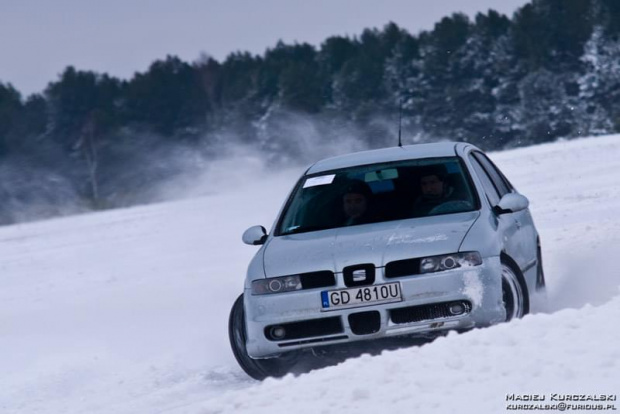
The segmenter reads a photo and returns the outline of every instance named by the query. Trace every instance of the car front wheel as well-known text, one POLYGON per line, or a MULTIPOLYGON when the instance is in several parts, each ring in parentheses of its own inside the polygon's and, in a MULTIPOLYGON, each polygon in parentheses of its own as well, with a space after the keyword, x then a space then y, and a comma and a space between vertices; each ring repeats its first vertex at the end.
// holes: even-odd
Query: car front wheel
POLYGON ((506 322, 516 318, 520 318, 527 314, 529 305, 527 295, 527 289, 523 284, 519 275, 509 263, 502 262, 502 290, 503 302, 506 313, 506 322))
POLYGON ((246 332, 245 317, 242 294, 237 299, 232 307, 229 319, 229 339, 233 353, 237 361, 243 370, 251 377, 258 380, 262 380, 268 377, 280 377, 286 375, 297 361, 297 354, 294 352, 285 353, 277 357, 266 359, 253 359, 248 355, 246 345, 246 332))

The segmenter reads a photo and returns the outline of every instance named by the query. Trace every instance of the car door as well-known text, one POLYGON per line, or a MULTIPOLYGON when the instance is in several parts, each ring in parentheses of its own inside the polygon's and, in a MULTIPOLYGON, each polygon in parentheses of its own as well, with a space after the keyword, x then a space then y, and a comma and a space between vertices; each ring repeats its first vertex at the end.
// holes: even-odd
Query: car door
MULTIPOLYGON (((537 256, 537 234, 531 214, 528 208, 524 210, 507 214, 514 220, 517 227, 517 231, 515 235, 517 238, 518 245, 513 247, 513 255, 521 257, 518 263, 524 273, 536 264, 537 256)), ((494 184, 500 190, 500 198, 505 194, 511 192, 518 192, 505 176, 493 162, 483 153, 479 151, 474 151, 473 155, 482 165, 489 175, 494 184)))
MULTIPOLYGON (((535 252, 535 240, 531 241, 531 231, 534 227, 527 224, 532 222, 527 217, 530 212, 523 211, 519 212, 499 214, 493 213, 496 218, 498 235, 503 244, 503 249, 517 264, 522 270, 526 270, 532 259, 530 252, 533 243, 535 252)), ((484 154, 478 151, 472 151, 469 155, 469 160, 471 163, 475 173, 481 182, 490 205, 493 207, 497 206, 501 198, 506 194, 515 191, 510 184, 484 154)))

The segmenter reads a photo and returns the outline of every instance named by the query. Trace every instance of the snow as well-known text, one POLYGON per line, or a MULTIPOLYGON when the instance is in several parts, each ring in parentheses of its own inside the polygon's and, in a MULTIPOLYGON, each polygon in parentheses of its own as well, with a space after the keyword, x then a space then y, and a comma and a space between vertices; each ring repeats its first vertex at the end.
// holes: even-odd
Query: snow
MULTIPOLYGON (((273 174, 255 172, 247 183, 247 171, 228 191, 187 200, 0 228, 0 411, 4 413, 263 413, 271 412, 322 413, 421 412, 426 413, 467 412, 496 413, 506 411, 506 394, 545 394, 549 403, 550 393, 618 394, 620 389, 620 331, 614 327, 620 314, 620 279, 615 258, 620 247, 620 135, 560 142, 490 154, 516 187, 530 198, 532 213, 541 234, 550 305, 549 313, 531 315, 510 323, 457 335, 452 334, 423 346, 361 357, 303 375, 255 382, 238 368, 227 343, 227 311, 242 288, 245 269, 256 249, 239 242, 242 232, 254 223, 269 226, 302 169, 293 169, 273 174)), ((472 276, 471 294, 476 295, 476 280, 472 276)))
POLYGON ((479 306, 480 303, 482 303, 484 290, 482 282, 480 278, 479 272, 476 270, 472 270, 464 273, 464 285, 463 294, 470 298, 472 302, 479 306))

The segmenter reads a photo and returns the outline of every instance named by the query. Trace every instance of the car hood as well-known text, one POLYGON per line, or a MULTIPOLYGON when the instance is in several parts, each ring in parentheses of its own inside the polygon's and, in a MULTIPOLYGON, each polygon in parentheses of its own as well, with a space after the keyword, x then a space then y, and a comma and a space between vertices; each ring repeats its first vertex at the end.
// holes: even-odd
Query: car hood
POLYGON ((264 265, 266 277, 272 277, 325 270, 329 270, 338 273, 347 266, 371 262, 375 267, 382 267, 392 261, 451 253, 457 252, 467 232, 479 216, 480 212, 469 212, 456 214, 370 224, 282 236, 270 238, 264 247, 264 265))

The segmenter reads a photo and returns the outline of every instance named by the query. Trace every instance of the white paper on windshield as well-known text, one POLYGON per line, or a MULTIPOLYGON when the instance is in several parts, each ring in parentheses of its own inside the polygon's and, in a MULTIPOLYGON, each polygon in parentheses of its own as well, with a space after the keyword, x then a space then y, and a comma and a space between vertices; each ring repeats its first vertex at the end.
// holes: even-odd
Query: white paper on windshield
POLYGON ((306 180, 302 188, 306 188, 315 186, 331 184, 335 178, 335 174, 330 174, 332 175, 327 175, 315 177, 310 178, 306 180))

